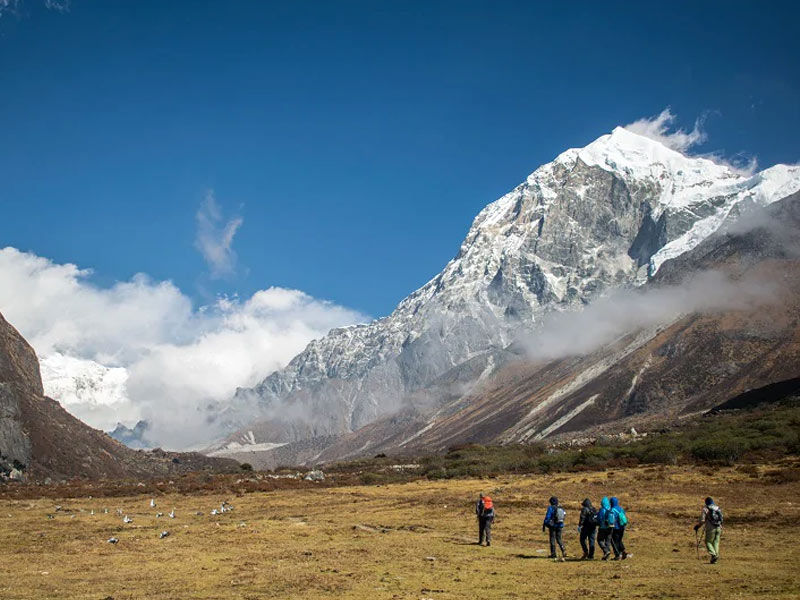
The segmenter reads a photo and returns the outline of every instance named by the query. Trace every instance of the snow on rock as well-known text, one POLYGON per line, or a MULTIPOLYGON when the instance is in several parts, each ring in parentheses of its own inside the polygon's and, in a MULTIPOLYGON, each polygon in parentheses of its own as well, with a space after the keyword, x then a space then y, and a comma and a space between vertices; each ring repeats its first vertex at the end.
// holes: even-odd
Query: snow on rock
POLYGON ((433 413, 444 396, 456 394, 509 359, 508 346, 521 331, 530 330, 547 311, 578 308, 610 288, 642 284, 667 260, 692 248, 746 206, 768 204, 800 189, 800 168, 780 165, 750 177, 706 158, 688 157, 648 138, 619 127, 581 149, 571 149, 534 171, 523 183, 479 212, 456 255, 439 274, 401 302, 391 315, 368 324, 336 329, 310 344, 283 369, 272 374, 252 389, 238 391, 230 408, 256 406, 265 421, 282 423, 280 439, 274 438, 276 428, 246 427, 245 444, 281 442, 348 432, 404 408, 433 413))

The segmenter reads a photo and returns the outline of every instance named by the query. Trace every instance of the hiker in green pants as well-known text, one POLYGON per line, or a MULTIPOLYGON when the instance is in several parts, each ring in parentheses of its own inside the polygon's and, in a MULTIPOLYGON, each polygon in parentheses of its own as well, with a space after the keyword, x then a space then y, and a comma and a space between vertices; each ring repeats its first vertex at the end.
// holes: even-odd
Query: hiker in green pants
POLYGON ((711 497, 705 498, 705 504, 702 510, 699 522, 693 527, 696 533, 701 527, 705 527, 705 542, 706 548, 711 557, 710 561, 712 564, 716 563, 719 557, 719 547, 723 518, 722 512, 719 506, 716 505, 711 497))

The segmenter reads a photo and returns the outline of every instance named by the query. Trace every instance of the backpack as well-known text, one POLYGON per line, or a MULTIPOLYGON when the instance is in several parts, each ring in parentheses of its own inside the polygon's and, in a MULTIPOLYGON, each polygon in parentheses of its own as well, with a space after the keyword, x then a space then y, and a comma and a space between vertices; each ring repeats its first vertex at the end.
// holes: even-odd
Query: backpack
POLYGON ((620 527, 623 527, 627 525, 628 521, 625 511, 620 507, 618 509, 614 509, 615 514, 620 527))
POLYGON ((556 525, 563 525, 565 520, 566 512, 560 505, 556 508, 554 518, 556 525))
POLYGON ((593 507, 587 507, 587 513, 584 519, 584 524, 589 525, 596 525, 599 523, 598 516, 598 511, 593 507))
POLYGON ((710 525, 715 528, 720 527, 723 522, 723 515, 721 510, 717 505, 713 505, 708 508, 708 516, 707 520, 710 525))

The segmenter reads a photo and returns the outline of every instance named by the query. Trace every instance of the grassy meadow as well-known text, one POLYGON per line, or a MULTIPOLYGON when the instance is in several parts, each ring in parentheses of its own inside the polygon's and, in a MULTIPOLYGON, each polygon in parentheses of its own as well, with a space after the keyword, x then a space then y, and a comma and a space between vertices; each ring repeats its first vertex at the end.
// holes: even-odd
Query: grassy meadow
POLYGON ((186 494, 166 492, 156 497, 157 508, 149 508, 150 496, 0 499, 0 599, 59 600, 330 598, 375 599, 536 598, 797 598, 800 594, 800 490, 795 459, 787 458, 777 464, 745 467, 651 466, 600 472, 500 476, 481 479, 420 480, 386 485, 337 487, 304 486, 300 488, 237 495, 237 488, 186 494), (575 529, 581 499, 589 495, 597 505, 602 495, 619 495, 632 521, 625 539, 632 558, 620 562, 578 561, 580 550, 575 529), (705 495, 711 494, 722 505, 726 518, 719 564, 709 565, 704 552, 698 561, 692 528, 705 495), (548 543, 540 525, 549 495, 556 494, 567 509, 567 563, 547 559, 548 543), (492 494, 498 511, 492 548, 477 546, 473 503, 480 490, 492 494), (232 512, 210 515, 225 499, 235 506, 232 512), (155 517, 156 511, 167 513, 175 506, 177 518, 155 517), (124 525, 117 508, 135 520, 124 525), (117 544, 106 543, 111 535, 120 539, 117 544), (171 535, 159 539, 164 529, 171 535))

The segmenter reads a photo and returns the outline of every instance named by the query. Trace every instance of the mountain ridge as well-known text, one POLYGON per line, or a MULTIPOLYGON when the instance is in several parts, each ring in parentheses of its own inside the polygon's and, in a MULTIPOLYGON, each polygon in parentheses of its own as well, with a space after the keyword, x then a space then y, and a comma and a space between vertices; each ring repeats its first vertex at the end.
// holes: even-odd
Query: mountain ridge
MULTIPOLYGON (((345 434, 402 409, 411 395, 421 396, 432 381, 465 362, 509 348, 520 329, 532 329, 545 313, 586 305, 607 289, 640 285, 656 274, 663 263, 697 246, 702 240, 747 209, 777 201, 776 194, 800 189, 800 168, 779 165, 750 176, 705 158, 687 157, 641 135, 619 128, 583 148, 567 150, 529 175, 523 183, 479 212, 456 255, 437 275, 402 301, 391 315, 367 324, 337 329, 310 344, 283 369, 271 374, 254 388, 237 390, 232 407, 227 413, 228 424, 254 433, 255 443, 285 443, 318 436, 345 434), (263 435, 251 423, 260 416, 263 435)), ((435 412, 439 403, 434 393, 425 402, 435 412)), ((467 387, 475 381, 467 376, 456 383, 467 387)), ((227 441, 245 442, 240 433, 227 441)))

